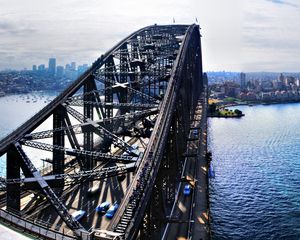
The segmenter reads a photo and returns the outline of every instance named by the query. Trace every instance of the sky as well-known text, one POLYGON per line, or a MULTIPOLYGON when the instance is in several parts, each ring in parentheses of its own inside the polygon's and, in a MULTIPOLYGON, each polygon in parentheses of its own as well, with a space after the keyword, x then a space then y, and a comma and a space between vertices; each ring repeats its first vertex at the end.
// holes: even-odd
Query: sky
POLYGON ((197 20, 201 27, 203 63, 204 71, 264 71, 287 72, 300 72, 300 4, 299 0, 163 0, 104 0, 8 0, 0 0, 0 70, 31 68, 33 64, 48 64, 49 57, 56 57, 58 66, 74 61, 78 64, 86 63, 90 64, 118 42, 136 30, 145 26, 155 24, 172 24, 174 17, 176 24, 193 24, 197 20))

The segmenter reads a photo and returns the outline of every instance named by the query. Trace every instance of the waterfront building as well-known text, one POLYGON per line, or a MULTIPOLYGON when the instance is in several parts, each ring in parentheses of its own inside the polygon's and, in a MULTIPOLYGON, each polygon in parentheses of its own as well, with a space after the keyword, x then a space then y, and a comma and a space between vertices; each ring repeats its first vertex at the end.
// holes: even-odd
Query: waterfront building
POLYGON ((240 93, 239 97, 241 100, 248 101, 255 101, 257 100, 257 96, 254 92, 242 93, 244 92, 240 93))

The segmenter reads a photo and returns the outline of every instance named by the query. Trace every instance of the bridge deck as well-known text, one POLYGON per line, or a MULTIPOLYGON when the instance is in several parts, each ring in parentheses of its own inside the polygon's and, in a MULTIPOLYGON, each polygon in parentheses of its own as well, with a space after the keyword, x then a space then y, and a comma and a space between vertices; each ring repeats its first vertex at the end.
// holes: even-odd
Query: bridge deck
POLYGON ((165 232, 162 239, 188 239, 193 236, 203 240, 208 239, 208 199, 207 190, 208 186, 207 181, 207 161, 205 157, 206 153, 206 136, 207 132, 206 113, 206 102, 205 97, 199 101, 194 114, 194 120, 191 125, 190 138, 187 144, 187 153, 184 168, 182 174, 182 182, 179 183, 176 201, 173 206, 165 232), (185 185, 189 183, 192 187, 192 192, 189 196, 185 196, 183 193, 185 185), (196 136, 193 132, 196 128, 198 132, 196 136))
POLYGON ((195 178, 198 184, 196 184, 195 191, 194 201, 193 212, 192 218, 193 222, 191 230, 191 235, 204 240, 209 238, 209 232, 208 199, 208 178, 207 180, 208 165, 206 157, 207 145, 207 129, 206 112, 207 106, 206 97, 204 97, 203 109, 201 118, 200 123, 200 129, 201 134, 200 138, 201 140, 199 148, 198 161, 196 169, 196 173, 195 178))

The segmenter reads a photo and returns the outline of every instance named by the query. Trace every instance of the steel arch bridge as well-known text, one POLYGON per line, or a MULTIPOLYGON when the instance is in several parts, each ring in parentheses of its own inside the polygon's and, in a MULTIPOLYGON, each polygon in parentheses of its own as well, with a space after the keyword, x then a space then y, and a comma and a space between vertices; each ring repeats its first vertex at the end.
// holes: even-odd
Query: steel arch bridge
MULTIPOLYGON (((165 218, 175 199, 176 185, 180 179, 186 143, 189 139, 190 127, 197 104, 204 91, 205 79, 202 72, 201 47, 199 25, 153 25, 141 29, 133 33, 95 61, 90 68, 50 103, 30 119, 0 142, 0 156, 5 155, 7 172, 6 177, 1 178, 0 183, 2 211, 0 217, 7 220, 8 216, 27 221, 22 199, 31 194, 36 194, 45 198, 52 209, 56 211, 62 221, 72 232, 74 238, 90 239, 93 235, 90 230, 72 217, 63 199, 64 191, 85 183, 90 184, 94 181, 101 181, 118 176, 126 177, 129 183, 121 199, 119 208, 107 227, 107 238, 117 236, 128 239, 134 238, 139 234, 156 237, 160 236, 158 228, 163 229, 165 218), (33 159, 30 152, 32 148, 39 152, 40 157, 46 152, 51 152, 52 156, 46 160, 48 164, 47 172, 43 173, 35 166, 38 159, 33 159), (159 209, 160 216, 154 214, 159 209)), ((36 226, 40 235, 49 238, 57 238, 58 232, 54 230, 55 235, 43 234, 37 223, 31 222, 32 226, 36 226)))

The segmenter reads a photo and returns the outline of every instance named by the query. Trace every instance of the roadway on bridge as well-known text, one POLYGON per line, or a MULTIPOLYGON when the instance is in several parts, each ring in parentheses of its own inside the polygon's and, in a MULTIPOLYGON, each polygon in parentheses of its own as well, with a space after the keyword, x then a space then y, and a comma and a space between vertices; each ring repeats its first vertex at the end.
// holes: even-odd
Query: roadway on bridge
POLYGON ((196 167, 196 173, 195 178, 198 184, 196 184, 194 198, 193 213, 191 218, 193 222, 191 229, 191 236, 197 239, 203 239, 201 240, 209 239, 210 234, 209 227, 209 217, 208 213, 209 209, 208 202, 209 198, 208 193, 208 180, 207 176, 208 168, 208 164, 206 156, 207 150, 207 100, 206 91, 204 91, 203 106, 201 122, 200 121, 201 134, 200 139, 201 137, 198 154, 198 159, 196 167))
MULTIPOLYGON (((67 186, 64 188, 60 196, 60 200, 64 203, 70 214, 78 210, 83 210, 87 212, 86 216, 79 221, 86 230, 97 229, 106 229, 111 221, 103 214, 96 212, 95 209, 98 205, 106 201, 110 202, 112 204, 116 202, 119 205, 126 192, 126 190, 130 184, 133 177, 133 173, 126 173, 126 178, 121 180, 116 177, 107 178, 102 180, 98 180, 91 182, 84 182, 71 187, 67 186), (87 194, 88 189, 95 186, 99 188, 98 192, 92 195, 87 194)), ((28 219, 34 219, 42 224, 47 226, 52 229, 57 230, 66 234, 72 235, 72 232, 66 225, 51 205, 47 202, 45 198, 41 199, 32 194, 22 199, 22 206, 28 206, 32 209, 31 214, 26 217, 28 219)), ((134 139, 129 140, 130 144, 134 144, 140 148, 141 150, 143 147, 140 140, 134 139)), ((73 171, 79 171, 79 169, 73 170, 69 169, 69 174, 73 171)), ((111 164, 106 164, 105 167, 113 166, 111 164)), ((147 142, 147 139, 143 139, 143 143, 147 142)), ((117 154, 121 154, 121 151, 117 151, 117 154)))
POLYGON ((179 185, 176 199, 169 218, 169 223, 168 223, 164 234, 163 239, 187 239, 193 236, 197 236, 197 239, 208 239, 207 228, 208 221, 207 212, 208 208, 207 201, 207 162, 205 157, 206 151, 206 102, 204 97, 199 100, 193 117, 193 121, 190 129, 189 140, 187 143, 187 148, 184 168, 182 174, 182 180, 179 185), (184 195, 184 187, 188 184, 192 185, 192 192, 189 196, 184 195))
MULTIPOLYGON (((109 178, 99 181, 94 181, 92 185, 90 183, 86 182, 64 190, 63 197, 60 197, 70 214, 78 210, 83 210, 87 212, 86 216, 80 221, 84 228, 88 230, 97 228, 106 229, 110 221, 102 214, 95 211, 96 207, 103 202, 107 201, 111 203, 118 202, 119 204, 132 178, 132 173, 127 173, 125 179, 121 182, 115 177, 109 178), (90 196, 86 193, 91 186, 99 186, 100 191, 90 196)), ((34 212, 28 217, 31 219, 38 219, 43 225, 47 224, 52 229, 72 235, 72 231, 69 229, 56 212, 51 205, 48 204, 47 201, 42 201, 38 205, 33 205, 33 202, 38 203, 32 199, 29 204, 31 207, 35 206, 34 212)))

